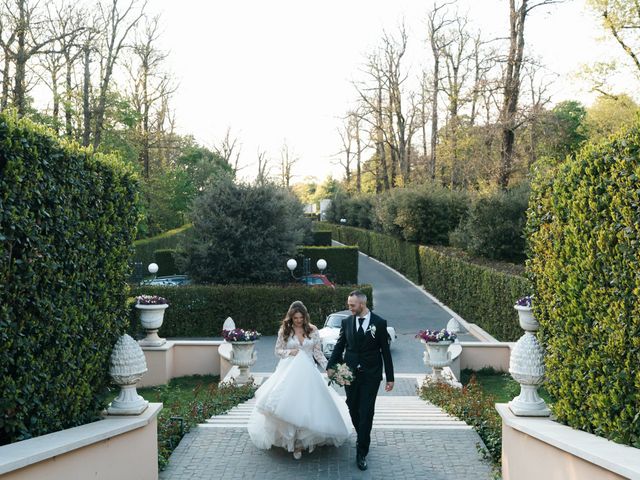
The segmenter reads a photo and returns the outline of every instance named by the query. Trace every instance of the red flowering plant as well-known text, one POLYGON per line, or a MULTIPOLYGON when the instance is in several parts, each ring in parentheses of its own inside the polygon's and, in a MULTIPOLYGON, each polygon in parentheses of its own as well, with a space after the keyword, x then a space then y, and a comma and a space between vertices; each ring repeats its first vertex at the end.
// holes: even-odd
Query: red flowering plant
POLYGON ((253 341, 258 340, 261 334, 255 330, 245 330, 240 328, 236 328, 232 330, 223 330, 222 333, 223 338, 228 342, 253 341))
POLYGON ((436 330, 420 330, 414 338, 419 338, 422 342, 426 343, 430 343, 454 341, 458 337, 455 333, 447 331, 446 329, 436 330))

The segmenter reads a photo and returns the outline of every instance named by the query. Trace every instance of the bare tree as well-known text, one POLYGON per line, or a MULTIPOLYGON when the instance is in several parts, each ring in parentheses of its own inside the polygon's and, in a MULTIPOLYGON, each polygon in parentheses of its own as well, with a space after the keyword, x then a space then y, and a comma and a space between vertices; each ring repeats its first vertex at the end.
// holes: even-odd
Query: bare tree
MULTIPOLYGON (((4 0, 2 5, 3 11, 3 29, 7 30, 6 37, 1 35, 0 40, 5 56, 5 66, 4 71, 7 76, 10 69, 7 58, 13 63, 13 103, 16 107, 19 114, 23 115, 26 109, 27 75, 27 66, 34 56, 45 54, 49 52, 59 52, 55 47, 55 43, 66 37, 77 35, 84 27, 78 26, 70 31, 61 32, 56 35, 48 35, 47 27, 48 21, 44 12, 39 6, 39 2, 32 0, 4 0)), ((6 82, 2 89, 7 89, 3 96, 2 103, 8 104, 8 86, 6 82)))
MULTIPOLYGON (((94 114, 94 129, 93 142, 94 148, 98 147, 101 141, 107 104, 108 93, 115 67, 121 53, 132 31, 143 17, 146 1, 138 8, 140 0, 130 0, 125 7, 121 8, 121 0, 110 0, 110 6, 98 4, 102 22, 102 29, 103 33, 100 38, 101 43, 100 74, 100 82, 97 103, 94 114)), ((84 58, 88 56, 87 51, 84 58)))
POLYGON ((232 168, 235 176, 241 168, 239 167, 239 163, 241 151, 241 145, 238 140, 238 137, 232 136, 231 127, 228 127, 224 137, 220 144, 214 146, 214 151, 229 164, 232 168))
POLYGON ((65 132, 68 138, 72 138, 72 115, 73 75, 74 65, 82 52, 78 39, 85 29, 84 18, 86 14, 75 5, 64 3, 55 5, 47 5, 48 29, 48 36, 58 38, 54 45, 54 49, 47 52, 43 57, 43 65, 50 78, 44 82, 51 88, 53 103, 52 114, 56 131, 59 130, 60 122, 59 118, 60 112, 60 103, 63 105, 65 121, 65 132), (58 89, 63 86, 63 93, 58 89))
POLYGON ((434 4, 433 8, 428 15, 428 39, 433 59, 432 83, 431 94, 431 128, 430 151, 430 159, 428 169, 428 177, 434 180, 436 175, 438 132, 438 99, 440 91, 441 82, 440 73, 440 65, 443 49, 447 46, 442 34, 443 30, 453 21, 447 18, 447 7, 455 2, 446 2, 439 5, 434 4))
POLYGON ((172 94, 175 89, 171 84, 170 76, 161 69, 168 54, 158 49, 156 45, 159 35, 159 18, 156 16, 146 21, 138 39, 133 47, 134 58, 137 67, 130 65, 128 69, 134 85, 133 102, 140 119, 138 127, 141 144, 140 155, 140 161, 143 166, 145 178, 149 178, 150 168, 150 150, 153 145, 151 137, 153 132, 151 126, 152 114, 155 114, 156 118, 155 127, 161 131, 164 125, 164 118, 159 118, 158 114, 163 115, 166 110, 166 99, 172 94))
POLYGON ((534 9, 541 6, 559 3, 563 0, 541 0, 537 1, 523 0, 509 0, 509 19, 510 25, 509 46, 503 81, 503 103, 501 111, 501 123, 502 135, 501 158, 498 176, 498 184, 502 189, 508 186, 512 171, 515 140, 515 132, 517 125, 518 102, 521 84, 521 72, 523 63, 525 43, 524 34, 527 15, 534 9))
POLYGON ((265 185, 268 181, 270 173, 270 168, 268 164, 267 152, 258 150, 257 156, 258 160, 258 171, 256 179, 256 183, 261 186, 265 185))
POLYGON ((299 157, 291 150, 285 141, 282 147, 281 152, 280 177, 282 186, 288 188, 290 187, 293 176, 292 170, 294 165, 299 161, 299 157))

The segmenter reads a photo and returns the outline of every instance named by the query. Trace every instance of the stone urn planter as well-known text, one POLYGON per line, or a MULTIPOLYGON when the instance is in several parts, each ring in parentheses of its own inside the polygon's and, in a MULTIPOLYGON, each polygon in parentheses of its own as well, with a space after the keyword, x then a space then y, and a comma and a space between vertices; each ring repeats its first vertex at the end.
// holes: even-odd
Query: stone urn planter
POLYGON ((158 347, 166 344, 166 339, 158 337, 158 330, 162 327, 164 316, 164 312, 169 306, 165 299, 161 297, 143 295, 138 298, 138 303, 134 306, 138 309, 140 316, 140 320, 142 327, 146 330, 147 334, 145 338, 139 342, 141 346, 148 347, 158 347), (144 303, 146 302, 159 302, 157 303, 144 303))
POLYGON ((445 341, 441 342, 424 342, 426 350, 425 360, 425 364, 433 369, 433 374, 432 376, 435 381, 443 381, 442 373, 442 369, 451 365, 452 361, 450 352, 448 351, 449 347, 453 342, 451 341, 445 341))
POLYGON ((250 367, 257 361, 257 354, 255 351, 255 342, 262 335, 254 330, 244 330, 239 328, 235 328, 231 330, 223 330, 223 337, 226 342, 230 343, 232 348, 229 360, 231 364, 238 367, 240 371, 239 376, 235 378, 236 385, 243 385, 250 382, 250 367))
POLYGON ((509 372, 514 379, 520 384, 521 388, 520 394, 508 403, 510 409, 516 416, 550 416, 550 411, 543 399, 538 394, 538 387, 543 383, 545 374, 544 357, 544 352, 535 334, 539 327, 539 323, 534 317, 529 296, 518 301, 514 308, 518 311, 520 327, 525 331, 524 335, 519 339, 511 352, 509 372))
POLYGON ((255 341, 236 341, 231 343, 232 348, 230 362, 235 366, 239 367, 240 375, 235 379, 237 385, 243 385, 249 382, 250 378, 250 367, 255 364, 257 357, 255 350, 255 341))
POLYGON ((445 329, 440 330, 421 330, 416 336, 425 346, 426 351, 424 355, 424 362, 426 366, 431 367, 432 371, 432 379, 437 382, 443 382, 442 369, 451 365, 452 363, 451 353, 449 351, 449 346, 456 340, 456 334, 445 329))
POLYGON ((112 401, 106 412, 111 415, 137 415, 143 412, 148 406, 148 402, 144 398, 137 394, 136 384, 147 370, 146 360, 143 352, 139 344, 129 335, 125 334, 119 338, 115 345, 110 358, 110 368, 109 372, 115 384, 121 387, 119 395, 112 401))

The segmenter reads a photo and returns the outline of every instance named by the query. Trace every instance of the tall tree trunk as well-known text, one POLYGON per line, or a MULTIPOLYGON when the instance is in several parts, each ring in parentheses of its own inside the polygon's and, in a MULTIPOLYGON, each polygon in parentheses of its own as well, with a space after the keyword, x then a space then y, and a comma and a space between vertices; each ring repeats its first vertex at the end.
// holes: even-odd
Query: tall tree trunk
POLYGON ((505 190, 509 183, 512 171, 515 140, 516 116, 520 85, 520 73, 523 59, 524 45, 524 28, 527 11, 527 0, 522 0, 520 8, 516 10, 515 0, 510 0, 510 44, 505 73, 504 88, 504 101, 501 114, 502 134, 501 159, 498 178, 498 185, 505 190))
POLYGON ((72 98, 73 92, 72 79, 73 67, 70 56, 67 51, 65 53, 65 63, 66 67, 65 82, 65 101, 64 106, 65 128, 65 132, 68 139, 73 139, 72 114, 72 98))
POLYGON ((90 146, 91 122, 90 91, 90 82, 91 78, 90 71, 90 45, 84 45, 84 68, 83 91, 83 130, 82 145, 86 146, 90 146))

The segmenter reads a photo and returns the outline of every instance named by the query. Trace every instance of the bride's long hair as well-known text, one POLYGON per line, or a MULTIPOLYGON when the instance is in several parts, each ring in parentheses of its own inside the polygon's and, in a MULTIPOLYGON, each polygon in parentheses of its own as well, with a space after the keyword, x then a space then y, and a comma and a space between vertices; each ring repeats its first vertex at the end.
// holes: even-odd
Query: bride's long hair
POLYGON ((286 340, 294 334, 293 317, 296 313, 301 313, 303 316, 303 327, 304 335, 309 339, 312 331, 309 314, 304 304, 300 301, 294 301, 290 306, 283 320, 282 325, 283 338, 286 340))

